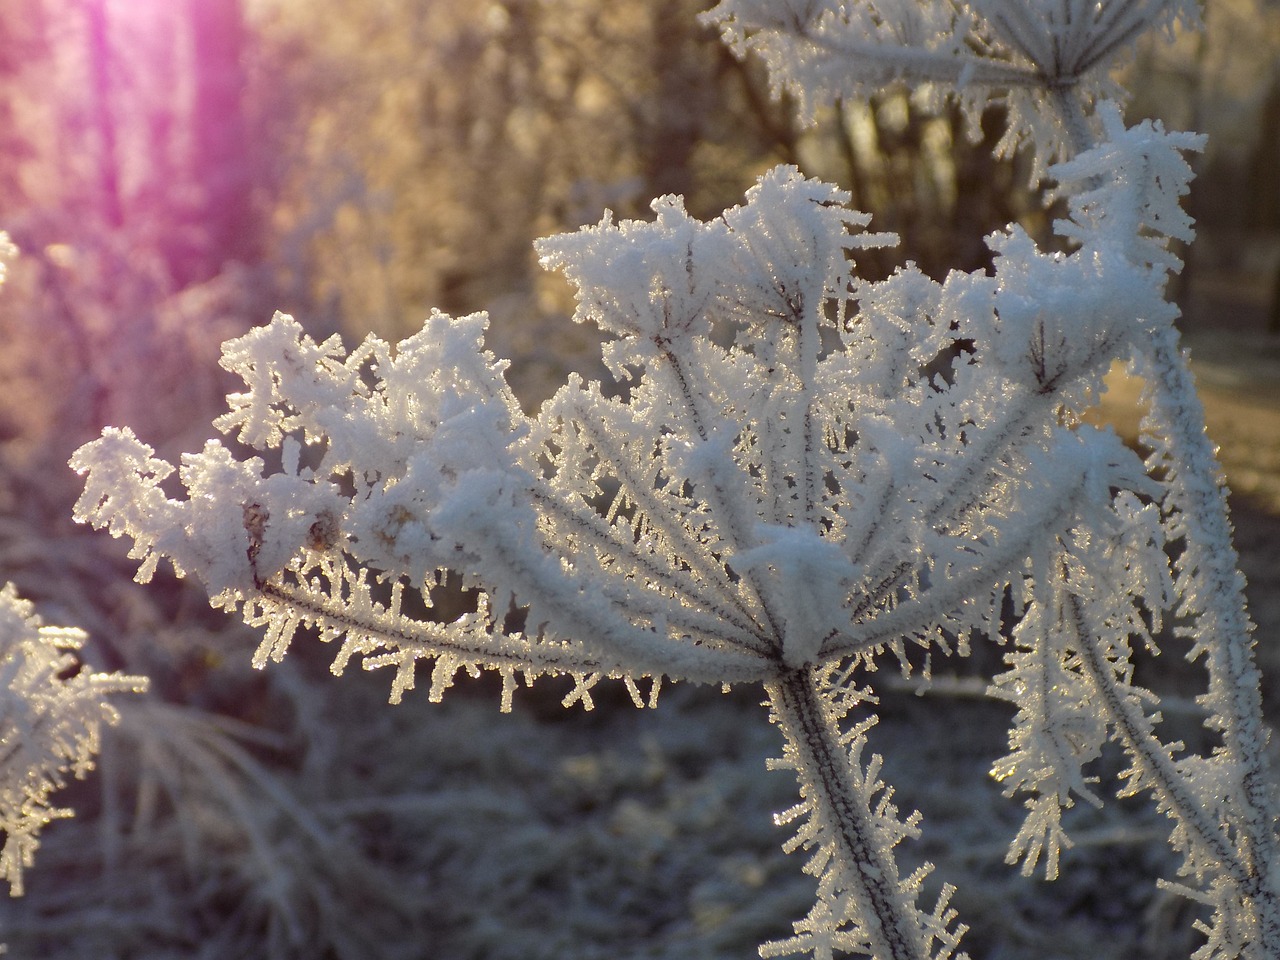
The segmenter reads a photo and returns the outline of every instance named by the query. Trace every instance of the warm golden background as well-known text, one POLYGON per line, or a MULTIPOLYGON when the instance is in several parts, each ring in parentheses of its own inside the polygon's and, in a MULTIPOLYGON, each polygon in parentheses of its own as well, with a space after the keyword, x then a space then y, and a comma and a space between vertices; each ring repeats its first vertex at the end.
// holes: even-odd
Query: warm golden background
MULTIPOLYGON (((201 444, 230 384, 217 368, 218 344, 284 309, 319 335, 406 337, 431 308, 492 313, 492 348, 514 359, 512 382, 526 404, 537 404, 574 368, 596 377, 594 332, 570 324, 566 287, 537 268, 530 241, 601 217, 645 217, 650 197, 676 192, 703 218, 738 201, 760 172, 781 161, 843 185, 903 247, 865 258, 873 276, 908 258, 933 275, 987 263, 983 235, 1015 218, 1042 237, 1049 229, 1020 158, 992 159, 999 115, 969 139, 958 115, 924 116, 904 94, 847 106, 806 130, 770 94, 758 65, 735 61, 695 19, 704 0, 1 0, 0 5, 0 225, 21 249, 0 299, 0 571, 52 621, 88 628, 94 665, 151 675, 154 696, 127 709, 94 777, 65 793, 78 818, 50 828, 24 900, 0 904, 0 937, 17 957, 503 958, 742 957, 809 905, 799 864, 781 857, 767 813, 788 801, 786 777, 761 795, 762 755, 776 749, 748 693, 736 699, 676 691, 655 715, 609 709, 563 722, 553 696, 527 695, 515 718, 498 718, 493 696, 387 709, 383 678, 328 679, 323 651, 256 675, 246 668, 253 640, 173 580, 136 588, 123 549, 69 523, 77 485, 65 461, 105 425, 129 425, 170 459, 201 444)), ((1200 226, 1177 295, 1229 479, 1257 616, 1280 632, 1280 7, 1272 0, 1208 0, 1206 35, 1146 45, 1128 71, 1131 115, 1211 134, 1189 205, 1200 226)), ((984 828, 947 826, 924 847, 955 878, 975 880, 959 905, 987 938, 969 942, 975 956, 1185 957, 1185 944, 1164 941, 1180 903, 1150 886, 1162 824, 1109 811, 1082 822, 1078 874, 1046 893, 1008 886, 998 814, 984 828)), ((957 692, 887 710, 883 744, 902 740, 902 757, 944 738, 935 753, 887 770, 935 825, 1007 802, 983 795, 985 767, 999 750, 1000 707, 974 706, 957 692)), ((1104 413, 1132 435, 1134 386, 1118 374, 1104 413)), ((1280 697, 1280 660, 1263 637, 1273 706, 1280 697)))

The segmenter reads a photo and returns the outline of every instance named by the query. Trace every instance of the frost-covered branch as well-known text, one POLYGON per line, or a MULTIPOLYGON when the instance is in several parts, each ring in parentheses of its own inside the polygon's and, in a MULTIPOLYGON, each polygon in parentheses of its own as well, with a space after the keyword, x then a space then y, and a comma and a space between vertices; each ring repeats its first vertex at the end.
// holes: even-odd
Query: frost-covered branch
POLYGON ((24 894, 23 872, 33 865, 41 830, 53 820, 71 816, 73 811, 49 805, 51 794, 65 786, 69 776, 80 778, 92 770, 103 724, 115 724, 120 716, 109 699, 115 694, 145 690, 145 678, 93 672, 82 666, 75 654, 86 636, 78 630, 42 625, 30 602, 20 599, 12 585, 0 588, 0 827, 6 836, 0 855, 0 878, 8 882, 13 896, 24 894))
MULTIPOLYGON (((120 717, 110 698, 118 693, 140 693, 148 687, 145 677, 91 672, 76 656, 87 636, 77 629, 43 625, 31 602, 21 599, 12 583, 0 586, 0 830, 5 834, 0 854, 0 879, 8 882, 12 896, 24 895, 24 871, 33 866, 43 828, 54 820, 74 815, 71 809, 50 806, 51 794, 65 786, 69 776, 82 779, 92 769, 99 750, 102 725, 115 723, 120 717)), ((0 230, 0 287, 5 282, 8 261, 19 253, 6 234, 0 230)))
POLYGON ((998 149, 1007 153, 1024 144, 1035 152, 1037 179, 1051 160, 1076 153, 1079 130, 1064 122, 1063 103, 1091 105, 1124 94, 1109 73, 1144 32, 1200 25, 1199 7, 1193 0, 1111 0, 1101 3, 1084 0, 943 0, 922 3, 911 0, 722 0, 703 20, 720 28, 727 44, 740 56, 759 54, 768 66, 775 93, 785 90, 796 98, 802 117, 813 123, 820 108, 840 99, 863 99, 893 85, 910 87, 929 102, 954 96, 975 127, 987 105, 1000 102, 1009 109, 1007 131, 998 149))

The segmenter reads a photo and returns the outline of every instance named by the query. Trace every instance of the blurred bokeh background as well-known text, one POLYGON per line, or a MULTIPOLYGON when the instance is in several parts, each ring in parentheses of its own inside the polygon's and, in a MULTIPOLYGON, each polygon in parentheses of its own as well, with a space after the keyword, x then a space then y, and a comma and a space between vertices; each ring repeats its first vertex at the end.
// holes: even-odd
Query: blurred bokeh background
MULTIPOLYGON (((696 19, 707 0, 5 0, 0 7, 0 223, 20 249, 0 298, 0 571, 52 621, 88 628, 93 665, 151 675, 153 694, 125 709, 93 778, 65 792, 78 817, 50 829, 23 900, 0 904, 0 937, 14 957, 533 958, 745 956, 807 909, 808 883, 781 854, 768 814, 789 802, 785 776, 758 791, 763 756, 776 748, 753 697, 677 690, 654 716, 604 705, 596 717, 561 716, 555 693, 527 695, 515 718, 498 718, 493 692, 475 684, 442 706, 386 707, 383 677, 328 678, 325 651, 299 651, 263 675, 246 667, 255 640, 173 579, 138 588, 122 546, 85 533, 69 520, 78 485, 66 458, 106 425, 129 425, 169 460, 202 444, 231 387, 217 365, 219 343, 285 310, 320 335, 407 337, 433 305, 454 313, 489 310, 492 349, 513 359, 512 386, 533 407, 575 369, 597 378, 595 332, 571 324, 568 288, 538 269, 531 240, 615 214, 643 218, 651 197, 679 192, 702 218, 738 201, 760 173, 781 161, 841 184, 902 246, 862 260, 873 277, 910 258, 933 276, 987 264, 983 235, 1015 219, 1043 238, 1050 228, 1023 157, 992 158, 1002 119, 994 111, 971 137, 958 114, 924 115, 905 93, 841 107, 807 130, 771 95, 759 64, 736 61, 696 19)), ((1205 35, 1150 39, 1127 69, 1130 114, 1211 135, 1189 205, 1200 226, 1176 295, 1232 487, 1256 615, 1280 626, 1276 537, 1280 490, 1280 4, 1273 0, 1207 0, 1205 35)), ((1050 892, 1017 892, 1001 863, 1004 823, 971 824, 962 815, 1000 804, 984 774, 1000 745, 1001 709, 971 700, 962 684, 921 707, 886 705, 885 743, 928 744, 913 725, 934 723, 948 749, 900 765, 904 798, 951 831, 929 854, 974 883, 965 903, 982 956, 1184 956, 1177 902, 1155 890, 1161 825, 1092 813, 1078 875, 1050 892), (1108 881, 1120 892, 1104 904, 1092 892, 1108 881)), ((1117 379, 1107 415, 1132 430, 1131 392, 1117 379)))

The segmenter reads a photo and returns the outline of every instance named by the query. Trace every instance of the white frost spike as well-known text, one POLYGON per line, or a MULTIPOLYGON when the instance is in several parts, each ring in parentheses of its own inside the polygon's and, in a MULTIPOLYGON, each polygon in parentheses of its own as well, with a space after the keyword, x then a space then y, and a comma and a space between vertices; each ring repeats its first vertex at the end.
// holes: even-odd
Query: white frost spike
POLYGON ((1207 138, 1201 135, 1165 131, 1160 121, 1146 121, 1127 128, 1116 103, 1103 103, 1099 109, 1103 130, 1103 141, 1066 162, 1055 164, 1048 173, 1060 183, 1056 194, 1069 200, 1071 218, 1054 222, 1056 231, 1063 236, 1094 249, 1106 247, 1123 253, 1136 265, 1155 270, 1160 274, 1181 271, 1182 262, 1169 248, 1169 240, 1188 242, 1194 237, 1193 221, 1179 202, 1189 191, 1194 173, 1182 153, 1202 151, 1207 138))
POLYGON ((669 196, 654 200, 651 206, 657 215, 655 222, 627 221, 615 225, 609 212, 597 226, 538 241, 537 247, 543 267, 560 270, 580 288, 577 320, 597 322, 604 330, 618 335, 670 342, 707 333, 706 308, 714 290, 701 264, 720 255, 715 246, 722 228, 710 228, 687 215, 682 197, 669 196))

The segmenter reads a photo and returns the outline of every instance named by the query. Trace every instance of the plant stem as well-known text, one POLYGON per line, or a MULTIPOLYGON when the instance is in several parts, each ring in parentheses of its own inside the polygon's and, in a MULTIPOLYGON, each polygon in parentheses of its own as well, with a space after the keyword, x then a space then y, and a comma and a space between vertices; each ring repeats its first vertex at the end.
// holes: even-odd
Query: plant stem
MULTIPOLYGON (((819 896, 833 906, 848 897, 854 906, 839 912, 852 915, 871 955, 878 960, 929 960, 929 950, 913 899, 903 888, 892 851, 893 841, 870 809, 867 775, 851 755, 842 738, 835 707, 820 693, 816 671, 804 668, 788 672, 780 681, 766 685, 770 705, 788 743, 787 756, 794 766, 805 798, 809 801, 818 850, 813 862, 821 865, 819 896)), ((838 925, 846 918, 838 915, 832 921, 838 925)))
POLYGON ((1209 672, 1211 708, 1222 724, 1223 746, 1239 770, 1238 790, 1240 823, 1236 838, 1249 879, 1244 886, 1258 913, 1260 940, 1266 957, 1280 957, 1280 892, 1277 888, 1280 848, 1275 831, 1275 793, 1265 754, 1268 733, 1263 724, 1259 675, 1254 656, 1252 630, 1232 536, 1226 488, 1222 483, 1213 445, 1204 428, 1204 415, 1185 354, 1178 347, 1177 332, 1172 326, 1158 330, 1142 363, 1150 405, 1150 426, 1159 428, 1163 454, 1175 471, 1164 506, 1166 514, 1177 513, 1187 552, 1179 574, 1181 596, 1190 599, 1188 612, 1198 615, 1195 653, 1205 652, 1209 672))

